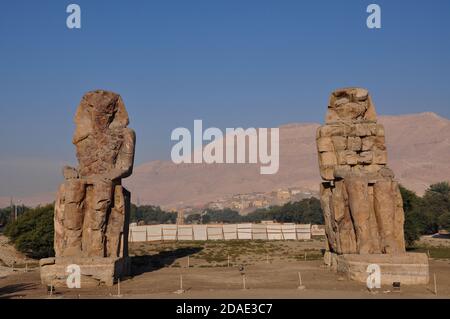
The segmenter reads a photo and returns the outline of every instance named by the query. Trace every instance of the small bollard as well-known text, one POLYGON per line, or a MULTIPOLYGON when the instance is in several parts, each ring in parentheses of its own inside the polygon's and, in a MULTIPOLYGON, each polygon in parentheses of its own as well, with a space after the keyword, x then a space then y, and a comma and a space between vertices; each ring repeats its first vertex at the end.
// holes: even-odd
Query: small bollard
POLYGON ((51 296, 53 295, 53 292, 55 292, 55 288, 54 288, 53 284, 49 284, 51 285, 47 285, 47 294, 51 296))
POLYGON ((437 284, 436 275, 434 272, 434 292, 436 296, 438 295, 437 284))
POLYGON ((176 294, 180 294, 185 293, 185 290, 183 288, 183 277, 181 273, 180 275, 180 279, 179 283, 180 285, 180 289, 179 289, 176 291, 175 292, 176 294))
POLYGON ((122 296, 121 293, 120 282, 120 278, 118 278, 118 288, 117 297, 121 297, 122 296))
POLYGON ((302 290, 304 290, 306 288, 302 283, 302 279, 300 271, 299 273, 298 271, 299 285, 297 289, 302 290))

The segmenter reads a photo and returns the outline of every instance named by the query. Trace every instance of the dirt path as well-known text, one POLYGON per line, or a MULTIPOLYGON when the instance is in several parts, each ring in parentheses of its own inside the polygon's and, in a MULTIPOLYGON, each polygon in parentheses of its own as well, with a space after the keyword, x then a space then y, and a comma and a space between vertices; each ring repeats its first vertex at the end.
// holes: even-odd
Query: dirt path
MULTIPOLYGON (((438 296, 434 296, 432 284, 417 286, 402 286, 401 292, 393 292, 391 287, 383 287, 376 293, 371 293, 366 289, 364 284, 347 280, 323 267, 322 261, 312 261, 259 263, 245 267, 246 289, 243 289, 242 275, 236 267, 204 268, 182 268, 166 267, 138 275, 121 283, 121 298, 180 298, 184 299, 199 298, 301 298, 450 298, 450 261, 430 260, 430 274, 436 273, 438 280, 438 296), (300 270, 303 280, 304 290, 298 290, 298 274, 300 270), (180 289, 180 275, 183 275, 183 288, 186 293, 179 294, 175 293, 180 289)), ((0 280, 0 298, 48 298, 45 287, 40 285, 39 272, 35 270, 27 273, 15 273, 0 280)), ((84 288, 72 290, 64 288, 58 288, 53 298, 117 298, 118 286, 110 287, 84 288)))

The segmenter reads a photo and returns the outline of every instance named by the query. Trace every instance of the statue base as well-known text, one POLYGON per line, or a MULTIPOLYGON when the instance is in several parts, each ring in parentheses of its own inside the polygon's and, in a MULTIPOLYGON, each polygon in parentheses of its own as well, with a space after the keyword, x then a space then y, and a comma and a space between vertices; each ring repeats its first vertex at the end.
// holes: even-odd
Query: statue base
POLYGON ((395 281, 405 285, 413 285, 428 284, 429 280, 429 269, 428 256, 423 253, 406 253, 393 255, 391 254, 368 254, 364 255, 356 254, 349 254, 337 255, 326 251, 325 258, 325 263, 338 273, 346 275, 349 279, 366 283, 369 275, 367 269, 370 264, 375 264, 379 266, 381 271, 381 285, 392 285, 395 281))
POLYGON ((40 269, 41 283, 45 285, 52 285, 56 287, 68 287, 66 282, 69 275, 66 268, 70 265, 77 265, 80 267, 81 275, 81 288, 98 286, 102 284, 109 286, 113 286, 116 280, 129 275, 131 266, 129 257, 115 258, 89 257, 57 257, 55 258, 46 258, 40 260, 40 269))

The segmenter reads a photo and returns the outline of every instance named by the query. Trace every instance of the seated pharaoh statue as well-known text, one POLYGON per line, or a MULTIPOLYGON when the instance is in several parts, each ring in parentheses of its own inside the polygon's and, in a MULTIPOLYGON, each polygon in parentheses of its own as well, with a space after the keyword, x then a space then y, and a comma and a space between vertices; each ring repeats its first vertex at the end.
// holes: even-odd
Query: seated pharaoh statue
POLYGON ((339 271, 345 272, 355 279, 362 281, 367 279, 366 269, 361 265, 376 264, 382 266, 383 270, 390 274, 383 277, 385 282, 396 279, 405 283, 428 283, 428 261, 425 255, 405 253, 403 202, 398 183, 394 178, 394 173, 387 165, 387 152, 384 126, 378 123, 373 101, 367 90, 360 88, 345 88, 333 92, 330 96, 325 124, 317 129, 317 145, 320 173, 323 180, 320 190, 321 205, 324 216, 328 251, 325 256, 325 262, 339 271))
POLYGON ((398 184, 393 178, 394 174, 387 166, 387 153, 385 143, 385 135, 383 126, 378 124, 374 106, 367 90, 358 88, 353 88, 335 91, 331 96, 326 119, 326 125, 318 129, 317 143, 321 176, 326 181, 322 183, 321 194, 322 206, 326 223, 326 230, 330 250, 339 254, 349 253, 364 254, 389 253, 400 253, 405 251, 403 228, 404 216, 402 200, 398 184))
MULTIPOLYGON (((65 182, 60 186, 55 204, 55 214, 54 219, 55 233, 54 244, 55 254, 54 265, 65 264, 71 262, 77 264, 94 261, 101 264, 110 261, 112 267, 117 268, 116 261, 128 257, 127 249, 130 200, 130 194, 121 184, 121 180, 132 174, 135 149, 135 132, 127 126, 129 122, 128 115, 121 97, 117 94, 106 91, 99 90, 90 92, 84 95, 77 110, 75 118, 76 129, 73 138, 79 164, 78 168, 64 167, 63 171, 65 182)), ((110 284, 118 274, 108 274, 114 277, 100 280, 110 284)), ((52 265, 48 259, 40 264, 52 265)), ((96 278, 95 273, 85 274, 96 278)), ((88 269, 96 269, 91 264, 88 269)), ((84 265, 80 265, 82 273, 84 265)))

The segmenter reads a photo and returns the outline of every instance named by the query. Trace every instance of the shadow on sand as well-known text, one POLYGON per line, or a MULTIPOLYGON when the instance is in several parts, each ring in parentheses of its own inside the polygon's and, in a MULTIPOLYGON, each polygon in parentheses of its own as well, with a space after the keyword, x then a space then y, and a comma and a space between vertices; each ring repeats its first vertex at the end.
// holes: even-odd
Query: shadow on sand
POLYGON ((162 251, 155 255, 151 255, 135 256, 131 257, 131 275, 134 276, 153 271, 172 265, 176 259, 182 258, 197 253, 203 249, 198 247, 188 247, 186 248, 180 248, 170 251, 162 251))
POLYGON ((0 288, 0 299, 6 299, 23 297, 26 295, 22 292, 29 290, 35 289, 38 285, 33 283, 24 283, 22 284, 13 284, 5 286, 0 288), (18 294, 21 293, 23 294, 18 294))

